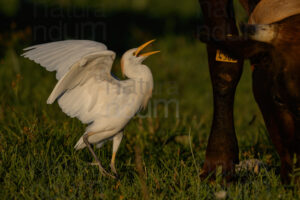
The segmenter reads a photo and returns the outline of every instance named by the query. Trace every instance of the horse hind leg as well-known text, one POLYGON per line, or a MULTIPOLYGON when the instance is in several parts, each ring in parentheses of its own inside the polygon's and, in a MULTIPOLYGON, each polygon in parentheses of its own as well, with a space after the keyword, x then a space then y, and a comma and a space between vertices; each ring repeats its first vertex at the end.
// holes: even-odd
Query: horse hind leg
POLYGON ((273 83, 271 79, 265 78, 274 76, 268 71, 263 69, 263 66, 259 66, 254 69, 253 75, 253 90, 256 102, 257 102, 261 111, 268 131, 273 144, 274 144, 276 150, 280 157, 281 165, 280 173, 282 182, 287 184, 290 183, 290 175, 292 172, 293 166, 294 142, 295 128, 293 116, 287 107, 274 92, 273 83))
MULTIPOLYGON (((295 141, 294 145, 296 157, 297 160, 296 161, 295 169, 294 173, 296 176, 296 180, 295 180, 298 186, 300 186, 300 118, 299 118, 300 116, 298 116, 295 123, 296 124, 295 141)), ((299 113, 300 115, 300 110, 299 113)))

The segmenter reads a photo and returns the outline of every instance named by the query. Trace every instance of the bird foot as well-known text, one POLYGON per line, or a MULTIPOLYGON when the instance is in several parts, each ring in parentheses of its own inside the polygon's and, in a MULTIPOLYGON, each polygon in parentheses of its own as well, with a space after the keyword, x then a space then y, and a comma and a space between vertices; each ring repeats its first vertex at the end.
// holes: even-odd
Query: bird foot
POLYGON ((117 179, 117 177, 116 176, 109 173, 102 167, 102 165, 97 162, 93 162, 89 164, 93 166, 98 166, 100 173, 105 177, 109 177, 113 179, 117 179))
POLYGON ((113 173, 113 174, 117 175, 118 174, 116 170, 115 165, 111 163, 110 166, 111 170, 113 173))

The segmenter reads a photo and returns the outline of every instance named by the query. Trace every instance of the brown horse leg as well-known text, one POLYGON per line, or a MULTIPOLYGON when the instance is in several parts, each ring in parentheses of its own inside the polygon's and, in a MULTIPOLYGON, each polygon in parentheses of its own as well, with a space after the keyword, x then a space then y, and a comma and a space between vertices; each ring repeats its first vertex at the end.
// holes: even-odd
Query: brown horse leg
POLYGON ((295 140, 295 144, 294 142, 295 147, 295 151, 297 160, 296 164, 295 168, 296 167, 298 177, 297 175, 296 180, 296 181, 299 187, 300 185, 300 173, 299 175, 300 171, 300 119, 296 119, 296 125, 295 140))
POLYGON ((271 138, 280 157, 281 163, 281 168, 280 172, 281 178, 283 183, 287 184, 290 183, 291 178, 290 176, 292 172, 293 174, 293 161, 295 150, 295 139, 295 122, 291 113, 286 109, 281 109, 276 113, 277 115, 278 123, 280 127, 280 132, 281 140, 277 141, 278 140, 274 141, 271 135, 275 133, 270 132, 271 138), (283 149, 279 147, 280 145, 284 148, 283 149))
POLYGON ((290 179, 289 175, 292 171, 294 148, 293 149, 294 140, 294 135, 295 131, 294 120, 292 114, 286 108, 279 106, 271 91, 272 91, 272 80, 266 78, 274 76, 263 69, 263 66, 257 66, 253 73, 253 90, 256 102, 258 103, 271 139, 280 157, 281 163, 281 172, 280 172, 283 183, 289 183, 290 179))
MULTIPOLYGON (((238 145, 235 133, 233 117, 233 106, 236 87, 240 79, 242 72, 243 61, 240 60, 238 63, 220 62, 216 62, 216 53, 217 49, 210 45, 207 46, 209 61, 210 74, 213 88, 214 106, 214 115, 211 130, 206 151, 206 156, 201 177, 205 178, 212 174, 214 178, 216 168, 218 165, 222 166, 222 171, 228 181, 234 173, 234 165, 239 162, 239 154, 238 145)), ((238 35, 233 14, 232 0, 199 0, 200 4, 202 8, 205 22, 205 30, 209 32, 210 35, 215 36, 219 38, 223 36, 224 37, 229 34, 234 35, 238 35)))

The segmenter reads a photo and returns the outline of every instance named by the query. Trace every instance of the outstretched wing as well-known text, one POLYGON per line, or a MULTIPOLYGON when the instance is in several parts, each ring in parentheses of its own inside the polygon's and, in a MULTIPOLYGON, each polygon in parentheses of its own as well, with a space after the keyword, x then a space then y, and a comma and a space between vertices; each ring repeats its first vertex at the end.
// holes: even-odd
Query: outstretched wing
POLYGON ((33 46, 23 49, 27 52, 21 55, 34 61, 44 67, 49 71, 56 71, 56 78, 59 80, 69 71, 71 66, 80 60, 85 56, 95 53, 99 53, 107 50, 107 48, 104 44, 93 41, 85 40, 66 40, 64 41, 60 41, 43 44, 33 46))
POLYGON ((38 45, 24 49, 28 51, 23 54, 23 56, 35 61, 50 71, 57 71, 56 77, 59 80, 48 99, 47 103, 51 104, 57 99, 59 98, 59 105, 65 113, 71 117, 77 117, 84 123, 89 123, 93 121, 98 113, 104 110, 109 103, 116 102, 116 103, 123 102, 128 96, 120 93, 120 89, 126 82, 125 80, 121 82, 111 76, 111 68, 115 57, 115 53, 106 49, 105 45, 93 41, 75 40, 71 40, 67 41, 64 41, 38 45), (97 105, 97 108, 93 109, 97 105))

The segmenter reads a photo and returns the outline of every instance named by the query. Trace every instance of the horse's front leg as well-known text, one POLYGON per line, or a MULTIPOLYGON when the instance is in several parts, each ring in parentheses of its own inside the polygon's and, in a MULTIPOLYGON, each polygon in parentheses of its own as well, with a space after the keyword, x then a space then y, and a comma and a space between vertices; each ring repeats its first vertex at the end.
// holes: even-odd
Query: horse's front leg
MULTIPOLYGON (((239 162, 239 154, 238 145, 235 133, 233 114, 233 107, 236 88, 242 73, 243 60, 217 59, 217 56, 221 57, 223 56, 217 55, 217 49, 213 46, 208 44, 207 49, 209 62, 210 74, 213 88, 214 108, 214 115, 206 152, 206 156, 202 172, 202 178, 206 178, 210 174, 214 176, 217 166, 222 166, 222 170, 227 179, 230 179, 234 173, 234 165, 239 162)), ((233 15, 233 11, 232 0, 199 0, 201 6, 203 11, 205 26, 203 27, 208 34, 220 38, 225 37, 228 35, 239 35, 235 23, 235 19, 233 15)))

